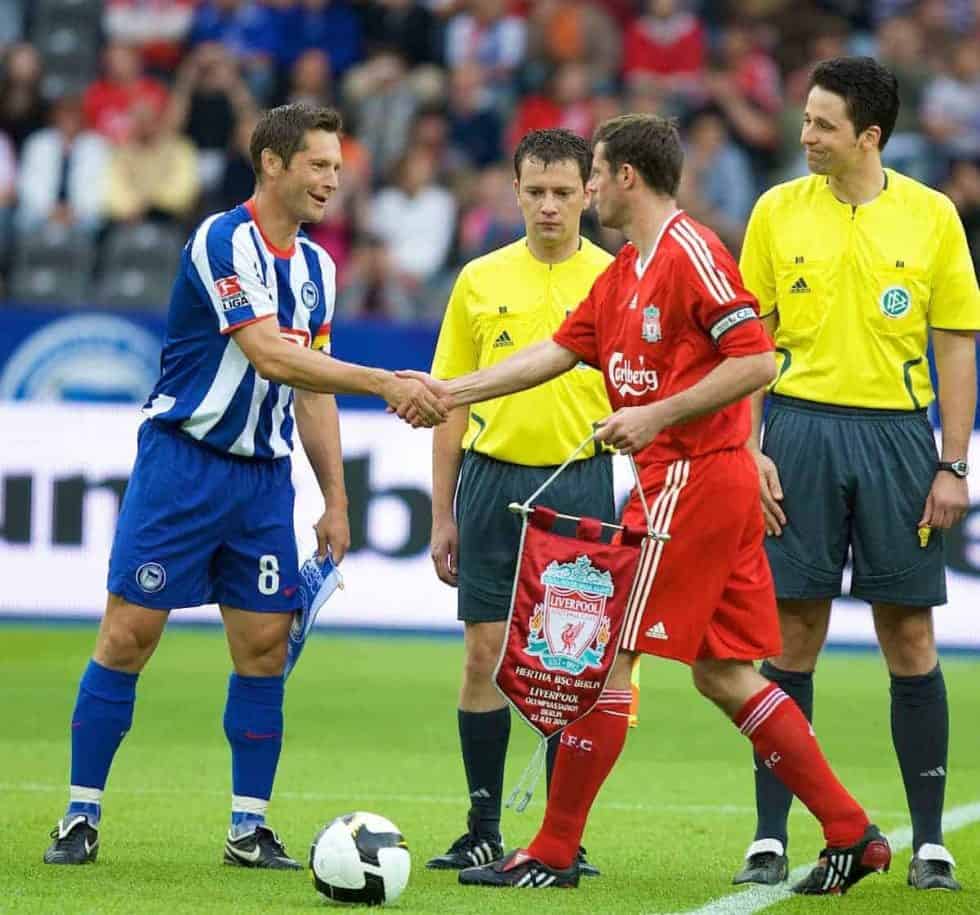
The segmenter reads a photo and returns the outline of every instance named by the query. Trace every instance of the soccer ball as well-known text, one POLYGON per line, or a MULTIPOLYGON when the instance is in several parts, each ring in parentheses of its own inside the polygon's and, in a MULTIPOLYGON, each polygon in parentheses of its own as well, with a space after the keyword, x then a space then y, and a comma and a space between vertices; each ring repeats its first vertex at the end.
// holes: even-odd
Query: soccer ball
POLYGON ((380 905, 394 901, 403 891, 408 881, 411 863, 410 853, 398 827, 383 817, 368 812, 356 812, 335 818, 316 835, 311 846, 309 864, 316 890, 326 898, 335 902, 380 905))

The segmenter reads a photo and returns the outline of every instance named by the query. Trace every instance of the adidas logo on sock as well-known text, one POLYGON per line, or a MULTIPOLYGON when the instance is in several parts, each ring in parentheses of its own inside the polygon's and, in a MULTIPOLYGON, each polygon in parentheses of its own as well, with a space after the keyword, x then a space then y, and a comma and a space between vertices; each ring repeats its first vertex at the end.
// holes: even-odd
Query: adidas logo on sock
POLYGON ((663 622, 659 621, 647 630, 645 634, 647 638, 662 640, 668 640, 668 635, 663 622))
POLYGON ((921 772, 920 773, 920 777, 945 777, 946 773, 945 768, 941 766, 921 772))
POLYGON ((790 288, 790 293, 808 293, 811 291, 804 278, 801 276, 794 282, 790 288))
POLYGON ((490 792, 485 788, 481 787, 470 793, 471 799, 489 799, 491 796, 490 792))
POLYGON ((514 345, 513 341, 507 331, 504 329, 496 339, 493 345, 493 348, 505 347, 514 345))

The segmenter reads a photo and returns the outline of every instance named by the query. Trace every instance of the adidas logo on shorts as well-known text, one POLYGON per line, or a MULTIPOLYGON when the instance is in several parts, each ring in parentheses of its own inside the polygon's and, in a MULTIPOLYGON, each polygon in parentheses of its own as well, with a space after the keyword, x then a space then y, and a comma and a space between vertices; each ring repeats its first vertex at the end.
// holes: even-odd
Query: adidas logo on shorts
POLYGON ((662 640, 668 640, 669 637, 663 622, 659 621, 651 627, 644 633, 647 638, 662 640))
POLYGON ((790 288, 790 293, 809 293, 811 291, 804 278, 801 276, 794 282, 790 288))
POLYGON ((503 330, 493 344, 493 348, 497 348, 509 346, 514 346, 514 342, 506 330, 503 330))

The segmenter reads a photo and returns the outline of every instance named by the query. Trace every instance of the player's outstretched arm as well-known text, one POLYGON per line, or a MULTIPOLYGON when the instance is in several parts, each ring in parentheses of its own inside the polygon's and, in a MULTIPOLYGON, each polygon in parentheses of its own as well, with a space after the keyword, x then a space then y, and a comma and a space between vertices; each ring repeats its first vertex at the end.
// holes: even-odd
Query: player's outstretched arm
POLYGON ((529 346, 492 367, 461 376, 450 381, 440 381, 423 372, 401 371, 396 373, 399 377, 417 379, 428 385, 431 391, 452 407, 457 407, 480 402, 531 388, 550 380, 573 368, 581 360, 578 355, 551 340, 545 340, 529 346))
POLYGON ((388 403, 391 410, 414 426, 433 426, 445 421, 447 409, 437 396, 416 379, 398 377, 391 372, 344 362, 282 340, 275 320, 262 319, 233 331, 234 340, 261 377, 270 381, 313 392, 372 395, 380 397, 388 403))

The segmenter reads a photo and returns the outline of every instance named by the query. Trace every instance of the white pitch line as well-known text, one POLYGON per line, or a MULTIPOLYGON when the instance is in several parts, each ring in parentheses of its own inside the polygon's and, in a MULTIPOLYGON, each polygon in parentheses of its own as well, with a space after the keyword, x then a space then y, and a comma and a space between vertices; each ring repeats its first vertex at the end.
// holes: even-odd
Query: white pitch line
MULTIPOLYGON (((793 896, 789 887, 808 873, 814 864, 810 864, 793 869, 787 882, 776 886, 754 886, 714 900, 699 908, 675 915, 753 915, 793 896)), ((943 829, 945 833, 950 833, 980 821, 980 801, 954 808, 943 816, 943 829)), ((912 832, 910 827, 902 827, 887 835, 893 852, 901 851, 911 846, 912 832)))
MULTIPOLYGON (((415 794, 393 794, 358 792, 322 792, 275 790, 273 799, 296 801, 341 801, 353 803, 363 800, 398 803, 413 803, 456 806, 466 801, 464 796, 415 794)), ((609 801, 596 803, 595 807, 626 812, 664 812, 696 815, 701 814, 738 816, 756 814, 755 806, 716 805, 643 804, 609 801)), ((141 786, 127 788, 123 787, 110 789, 111 795, 155 796, 172 795, 176 789, 183 795, 192 794, 208 796, 218 796, 217 792, 203 789, 185 788, 158 788, 141 786)), ((16 792, 35 793, 67 793, 67 786, 62 784, 31 782, 17 783, 0 783, 0 793, 7 794, 16 792)), ((883 817, 901 817, 904 813, 876 811, 876 815, 883 817)), ((793 807, 791 815, 811 815, 805 809, 793 807)))

